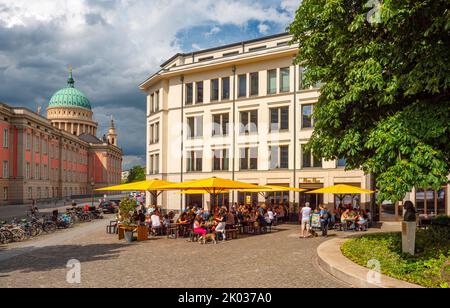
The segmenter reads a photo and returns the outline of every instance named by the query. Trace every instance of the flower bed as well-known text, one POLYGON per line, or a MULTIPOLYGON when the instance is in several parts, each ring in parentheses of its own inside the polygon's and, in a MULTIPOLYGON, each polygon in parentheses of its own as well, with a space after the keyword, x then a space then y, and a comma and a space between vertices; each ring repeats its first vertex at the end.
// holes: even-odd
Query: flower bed
POLYGON ((401 253, 401 233, 375 234, 352 239, 344 243, 341 249, 343 254, 352 261, 363 266, 367 266, 369 260, 375 259, 379 261, 381 265, 381 272, 386 275, 426 287, 433 288, 449 288, 450 284, 450 229, 446 227, 433 226, 426 230, 418 230, 416 240, 416 256, 401 253))

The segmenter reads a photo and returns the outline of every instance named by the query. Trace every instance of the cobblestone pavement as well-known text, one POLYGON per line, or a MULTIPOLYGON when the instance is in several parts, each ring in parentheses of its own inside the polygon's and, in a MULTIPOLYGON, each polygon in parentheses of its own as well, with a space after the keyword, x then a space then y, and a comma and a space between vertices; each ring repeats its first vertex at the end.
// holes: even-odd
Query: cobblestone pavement
POLYGON ((202 245, 181 239, 175 240, 163 237, 144 242, 128 244, 118 240, 116 236, 104 233, 107 220, 94 222, 28 242, 14 244, 7 247, 0 247, 0 287, 190 287, 258 288, 327 287, 343 287, 347 286, 322 271, 316 264, 317 258, 316 249, 325 239, 320 238, 300 239, 298 235, 298 226, 288 225, 281 225, 271 234, 241 238, 223 243, 202 245), (71 285, 66 282, 67 262, 71 259, 81 260, 81 285, 71 285))

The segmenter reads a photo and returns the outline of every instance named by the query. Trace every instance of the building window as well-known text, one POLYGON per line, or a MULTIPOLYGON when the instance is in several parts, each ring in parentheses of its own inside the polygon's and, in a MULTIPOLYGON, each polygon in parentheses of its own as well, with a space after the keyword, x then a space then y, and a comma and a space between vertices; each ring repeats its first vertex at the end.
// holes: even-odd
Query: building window
POLYGON ((270 149, 270 169, 287 169, 289 166, 289 146, 285 145, 287 146, 271 146, 270 149))
POLYGON ((277 70, 275 69, 273 70, 269 70, 267 74, 268 74, 267 81, 267 94, 276 94, 277 92, 277 70))
POLYGON ((443 186, 439 191, 435 191, 431 189, 426 190, 420 189, 416 189, 416 207, 418 214, 426 214, 431 215, 435 214, 438 215, 446 215, 446 191, 447 187, 443 186))
POLYGON ((281 107, 277 108, 271 108, 270 111, 270 119, 271 123, 270 130, 272 132, 280 131, 289 129, 289 107, 281 107))
POLYGON ((213 153, 214 157, 213 158, 213 171, 228 171, 229 169, 229 152, 226 148, 222 150, 214 150, 213 153))
POLYGON ((290 68, 284 68, 280 69, 280 92, 289 92, 290 90, 290 68))
POLYGON ((219 81, 218 79, 214 79, 212 80, 211 81, 211 101, 218 101, 219 99, 219 81))
POLYGON ((254 147, 250 148, 244 148, 240 149, 240 170, 257 170, 258 166, 257 167, 258 157, 258 149, 257 147, 254 147))
POLYGON ((154 144, 159 143, 159 121, 158 123, 152 124, 150 126, 150 134, 149 136, 150 144, 154 144))
POLYGON ((152 114, 154 109, 155 109, 155 94, 151 94, 153 95, 150 95, 150 114, 152 114))
POLYGON ((198 116, 196 117, 192 117, 188 118, 188 127, 189 131, 188 132, 188 136, 190 139, 199 138, 203 137, 203 116, 198 116))
POLYGON ((322 159, 320 158, 315 157, 312 153, 311 150, 307 150, 306 145, 302 145, 301 149, 302 151, 302 167, 305 168, 313 168, 311 167, 317 168, 321 168, 322 166, 322 159))
POLYGON ((4 129, 3 132, 3 146, 4 148, 8 148, 9 146, 9 131, 8 129, 4 129))
POLYGON ((153 112, 155 112, 155 113, 159 111, 159 91, 155 92, 154 100, 155 98, 154 104, 154 108, 153 112))
MULTIPOLYGON (((306 77, 307 67, 299 67, 299 90, 307 90, 311 88, 310 83, 309 85, 306 81, 306 77)), ((313 88, 321 88, 323 84, 323 83, 319 81, 319 82, 313 84, 312 87, 313 88)))
POLYGON ((240 133, 242 134, 257 133, 258 131, 258 110, 254 110, 250 111, 246 111, 240 112, 240 133))
POLYGON ((229 114, 227 113, 225 114, 221 114, 213 115, 213 130, 212 135, 215 136, 228 136, 229 132, 229 114))
POLYGON ((30 179, 31 177, 31 166, 29 162, 27 162, 26 165, 26 179, 30 179))
POLYGON ((159 172, 159 154, 155 154, 157 155, 151 155, 149 161, 150 164, 149 169, 150 169, 149 172, 151 174, 158 174, 159 172))
POLYGON ((304 67, 299 67, 299 90, 304 90, 309 89, 309 87, 306 82, 306 68, 304 67))
POLYGON ((8 187, 4 187, 3 190, 3 200, 6 201, 8 200, 8 187))
POLYGON ((39 164, 35 164, 35 179, 40 179, 40 169, 39 164))
POLYGON ((203 159, 202 161, 203 152, 201 151, 189 151, 187 155, 187 172, 200 172, 202 171, 202 167, 203 159))
POLYGON ((28 187, 28 197, 29 199, 33 199, 32 187, 28 187))
POLYGON ((2 172, 2 177, 5 179, 9 178, 9 162, 7 161, 3 161, 2 172))
POLYGON ((302 127, 303 129, 308 128, 313 128, 314 123, 313 122, 313 105, 311 104, 307 105, 302 105, 302 127))
POLYGON ((230 78, 228 77, 222 79, 222 100, 229 100, 230 98, 230 78))
POLYGON ((185 101, 186 105, 192 105, 193 103, 193 83, 190 83, 186 84, 186 99, 185 101))
POLYGON ((196 99, 196 104, 200 104, 203 103, 204 99, 203 82, 196 82, 196 88, 197 92, 196 99))
POLYGON ((159 174, 159 154, 156 154, 155 157, 154 168, 155 174, 159 174))
POLYGON ((155 123, 154 130, 154 141, 155 143, 159 143, 159 122, 157 123, 155 123))
POLYGON ((251 96, 255 96, 259 95, 259 73, 251 73, 250 76, 250 94, 251 96))
POLYGON ((26 150, 30 150, 31 148, 31 136, 30 134, 26 134, 26 150))
POLYGON ((238 76, 239 84, 239 90, 238 97, 246 97, 247 95, 247 76, 245 73, 244 75, 240 75, 238 76))
POLYGON ((35 142, 34 147, 35 145, 35 151, 36 153, 39 152, 39 137, 37 136, 35 136, 35 142))

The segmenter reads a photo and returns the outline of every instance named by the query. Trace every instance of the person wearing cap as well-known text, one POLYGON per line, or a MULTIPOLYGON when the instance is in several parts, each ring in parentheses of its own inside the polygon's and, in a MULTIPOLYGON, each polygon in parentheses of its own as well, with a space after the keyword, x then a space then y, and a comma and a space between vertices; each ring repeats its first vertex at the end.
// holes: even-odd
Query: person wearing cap
POLYGON ((305 238, 309 235, 309 231, 311 227, 310 219, 312 210, 309 202, 306 202, 304 207, 301 210, 301 238, 305 238), (306 237, 304 232, 306 229, 306 237))

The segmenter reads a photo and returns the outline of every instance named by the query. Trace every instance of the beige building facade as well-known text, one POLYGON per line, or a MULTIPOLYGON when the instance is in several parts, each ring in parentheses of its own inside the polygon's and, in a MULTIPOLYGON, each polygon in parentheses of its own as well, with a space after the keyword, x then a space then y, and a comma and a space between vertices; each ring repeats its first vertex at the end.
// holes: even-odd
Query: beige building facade
MULTIPOLYGON (((304 83, 305 68, 293 63, 299 48, 288 43, 292 37, 288 33, 187 54, 178 54, 161 65, 162 69, 139 86, 147 95, 147 179, 157 178, 175 182, 193 180, 216 176, 262 185, 268 184, 304 188, 310 190, 337 184, 348 184, 367 189, 371 188, 371 177, 366 175, 360 170, 344 171, 345 160, 327 161, 316 158, 304 148, 311 136, 314 128, 313 110, 319 96, 320 85, 308 86, 304 83)), ((267 200, 272 203, 286 203, 303 205, 307 202, 316 205, 323 203, 333 206, 337 201, 333 195, 320 195, 285 193, 271 193, 267 200)), ((183 196, 176 192, 165 192, 159 197, 158 204, 169 209, 179 209, 191 204, 209 206, 209 196, 183 196)), ((247 201, 246 194, 234 192, 223 196, 218 201, 223 204, 247 201)), ((364 195, 345 198, 344 202, 368 207, 371 203, 371 196, 364 195)), ((254 202, 266 202, 265 197, 254 193, 251 197, 254 202)), ((394 215, 399 216, 402 210, 395 206, 394 215)))

